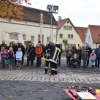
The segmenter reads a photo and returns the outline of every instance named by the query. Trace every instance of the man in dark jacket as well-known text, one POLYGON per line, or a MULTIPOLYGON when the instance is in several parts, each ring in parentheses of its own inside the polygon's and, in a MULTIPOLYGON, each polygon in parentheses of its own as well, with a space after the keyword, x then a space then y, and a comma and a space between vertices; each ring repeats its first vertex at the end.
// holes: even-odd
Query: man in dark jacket
POLYGON ((100 63, 100 44, 96 50, 95 49, 96 58, 96 62, 95 63, 96 67, 98 67, 99 69, 100 63))
POLYGON ((87 66, 89 66, 89 62, 90 54, 92 53, 92 49, 91 49, 89 44, 87 44, 86 49, 88 53, 88 57, 87 66))
POLYGON ((34 66, 35 54, 35 50, 34 43, 32 43, 28 50, 27 55, 27 68, 29 65, 30 60, 31 62, 31 66, 33 67, 34 66))
POLYGON ((77 53, 77 51, 76 44, 74 44, 72 48, 73 54, 73 55, 77 53))
POLYGON ((22 59, 22 65, 23 65, 25 52, 25 48, 22 43, 20 43, 20 47, 23 54, 22 59))
POLYGON ((1 48, 4 47, 6 49, 7 49, 7 45, 6 45, 4 40, 3 40, 1 45, 0 46, 0 50, 1 52, 1 48))
POLYGON ((86 49, 85 48, 82 54, 83 63, 83 67, 87 68, 88 55, 88 53, 86 49))

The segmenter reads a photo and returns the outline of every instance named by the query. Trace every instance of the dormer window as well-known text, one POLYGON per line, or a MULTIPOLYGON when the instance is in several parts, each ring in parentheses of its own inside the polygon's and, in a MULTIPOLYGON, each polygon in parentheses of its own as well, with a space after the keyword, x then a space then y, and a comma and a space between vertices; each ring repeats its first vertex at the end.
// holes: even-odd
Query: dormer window
POLYGON ((72 26, 64 26, 63 29, 66 30, 72 30, 72 26))

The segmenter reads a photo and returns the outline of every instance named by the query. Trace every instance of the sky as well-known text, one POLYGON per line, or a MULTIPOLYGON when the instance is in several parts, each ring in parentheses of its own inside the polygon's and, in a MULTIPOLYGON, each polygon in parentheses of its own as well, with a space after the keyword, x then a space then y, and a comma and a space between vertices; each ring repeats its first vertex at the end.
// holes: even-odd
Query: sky
POLYGON ((46 10, 47 5, 49 4, 58 5, 59 7, 59 13, 57 14, 53 14, 56 20, 58 20, 58 16, 60 16, 63 18, 61 19, 68 18, 72 21, 72 24, 73 22, 74 26, 87 27, 89 26, 87 25, 100 25, 100 0, 30 0, 31 6, 27 5, 25 6, 27 6, 39 9, 46 10))

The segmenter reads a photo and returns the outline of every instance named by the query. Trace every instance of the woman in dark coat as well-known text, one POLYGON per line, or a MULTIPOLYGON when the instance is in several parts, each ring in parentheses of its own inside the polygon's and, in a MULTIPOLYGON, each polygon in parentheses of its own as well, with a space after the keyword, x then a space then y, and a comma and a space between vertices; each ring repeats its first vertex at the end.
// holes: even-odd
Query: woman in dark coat
POLYGON ((79 68, 81 65, 81 60, 82 50, 80 46, 78 46, 77 53, 79 57, 79 68))
POLYGON ((34 43, 32 43, 31 48, 30 46, 27 54, 27 67, 29 67, 29 63, 31 60, 31 66, 33 67, 34 66, 35 54, 35 50, 34 43))

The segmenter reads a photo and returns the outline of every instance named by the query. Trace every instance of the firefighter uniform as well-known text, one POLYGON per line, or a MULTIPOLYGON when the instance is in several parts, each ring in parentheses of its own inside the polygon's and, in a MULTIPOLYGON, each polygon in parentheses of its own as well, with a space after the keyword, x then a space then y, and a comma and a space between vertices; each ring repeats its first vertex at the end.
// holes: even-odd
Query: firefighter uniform
POLYGON ((61 51, 57 46, 56 48, 54 44, 51 44, 50 53, 50 60, 49 58, 51 69, 51 75, 57 74, 57 65, 58 57, 61 51))

